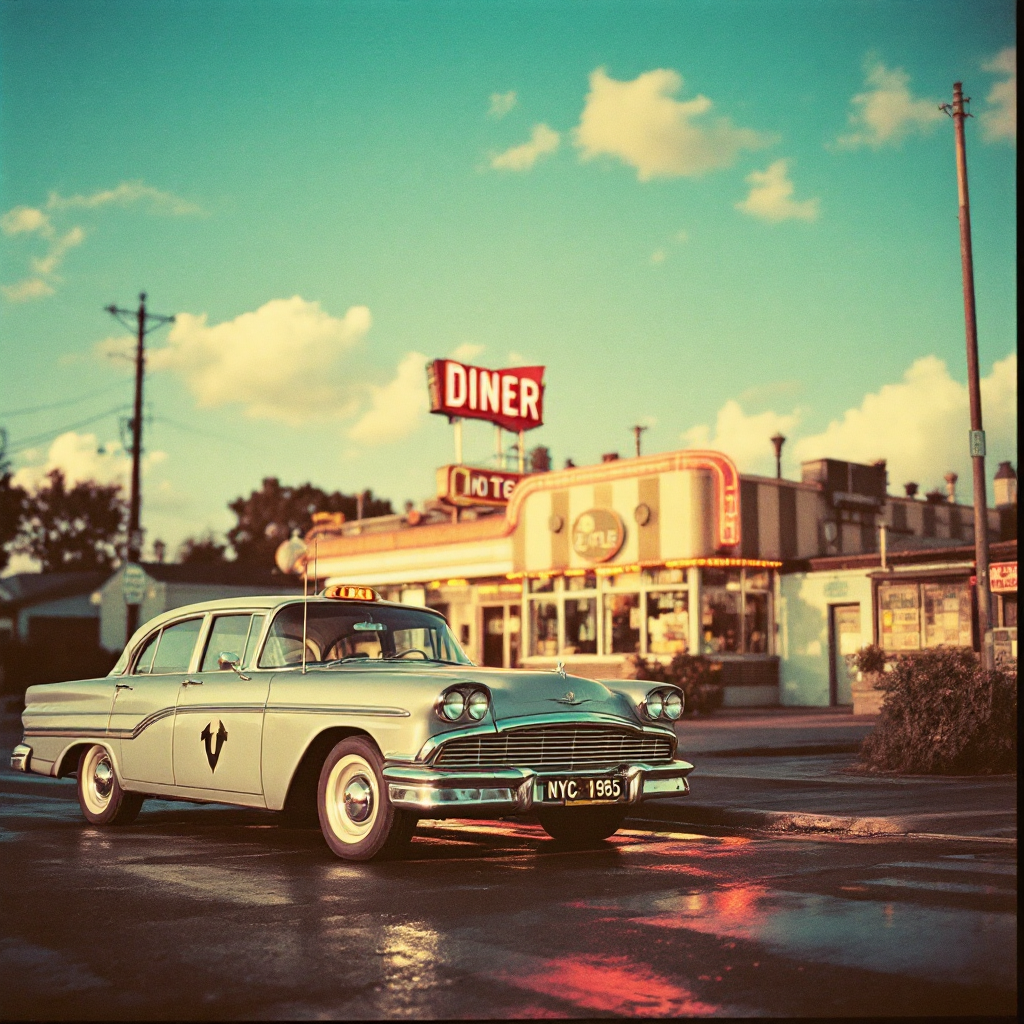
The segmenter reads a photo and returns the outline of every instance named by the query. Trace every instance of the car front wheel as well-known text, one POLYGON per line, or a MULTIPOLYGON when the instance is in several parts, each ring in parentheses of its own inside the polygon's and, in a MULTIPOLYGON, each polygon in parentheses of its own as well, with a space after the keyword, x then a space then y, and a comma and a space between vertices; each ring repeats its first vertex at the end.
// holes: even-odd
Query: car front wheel
POLYGON ((573 846, 586 846, 603 840, 614 834, 622 825, 627 815, 627 808, 619 806, 570 808, 556 807, 536 810, 542 828, 554 839, 573 846))
POLYGON ((78 797, 81 809, 87 820, 94 825, 126 825, 135 820, 143 803, 144 795, 123 790, 117 778, 110 754, 104 746, 96 744, 83 751, 80 757, 77 774, 78 782, 78 797))
POLYGON ((389 798, 382 772, 382 761, 378 752, 370 742, 359 737, 350 737, 337 743, 326 759, 320 774, 317 803, 320 826, 328 845, 337 856, 347 860, 364 861, 397 853, 408 844, 416 825, 416 818, 394 807, 389 798))

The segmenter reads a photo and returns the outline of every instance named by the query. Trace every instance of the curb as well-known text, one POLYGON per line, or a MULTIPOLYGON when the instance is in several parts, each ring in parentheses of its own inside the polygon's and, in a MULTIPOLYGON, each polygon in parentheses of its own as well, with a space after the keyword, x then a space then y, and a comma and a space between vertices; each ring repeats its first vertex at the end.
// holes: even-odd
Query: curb
MULTIPOLYGON (((934 832, 928 829, 942 824, 938 819, 950 819, 950 813, 904 816, 849 816, 787 811, 697 805, 657 808, 647 805, 644 818, 631 816, 630 821, 650 824, 668 822, 704 826, 737 827, 780 833, 801 834, 842 834, 854 836, 928 836, 934 838, 983 840, 1016 844, 1016 836, 990 836, 965 833, 934 832)), ((1012 817, 1013 828, 1016 833, 1016 813, 1007 811, 969 812, 966 816, 974 818, 1012 817)))

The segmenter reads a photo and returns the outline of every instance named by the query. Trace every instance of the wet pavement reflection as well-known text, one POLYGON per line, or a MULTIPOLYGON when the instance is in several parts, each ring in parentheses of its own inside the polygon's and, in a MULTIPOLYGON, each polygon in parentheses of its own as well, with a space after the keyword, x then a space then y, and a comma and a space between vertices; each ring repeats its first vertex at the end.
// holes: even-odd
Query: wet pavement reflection
POLYGON ((810 838, 627 829, 589 851, 566 850, 529 821, 423 822, 404 860, 352 865, 333 859, 316 830, 284 827, 274 815, 223 807, 149 801, 134 826, 104 831, 84 824, 69 786, 9 787, 0 777, 0 844, 4 857, 0 977, 4 1017, 430 1018, 511 1017, 1011 1014, 1016 1000, 1016 846, 972 841, 810 838))

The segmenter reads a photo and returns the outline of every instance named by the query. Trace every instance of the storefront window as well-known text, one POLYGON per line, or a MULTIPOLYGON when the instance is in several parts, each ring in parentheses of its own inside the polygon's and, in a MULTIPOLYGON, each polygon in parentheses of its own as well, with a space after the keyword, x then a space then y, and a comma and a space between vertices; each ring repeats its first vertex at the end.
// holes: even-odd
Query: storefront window
POLYGON ((740 591, 741 570, 737 568, 720 568, 704 567, 702 571, 702 584, 708 588, 723 588, 729 591, 740 591))
POLYGON ((553 601, 530 601, 531 617, 531 655, 551 657, 558 655, 558 604, 553 601))
POLYGON ((745 589, 752 590, 766 591, 770 589, 770 574, 768 570, 745 569, 744 572, 744 579, 745 589))
POLYGON ((966 582, 950 583, 930 583, 922 584, 924 614, 924 648, 941 646, 972 646, 971 613, 971 597, 969 588, 966 582))
POLYGON ((566 577, 566 589, 569 591, 594 590, 597 585, 596 574, 592 573, 586 573, 582 575, 566 577))
MULTIPOLYGON (((706 588, 702 590, 701 598, 702 648, 703 653, 726 653, 739 651, 740 640, 739 617, 739 594, 730 590, 706 588)), ((736 587, 738 591, 740 580, 736 579, 736 587)))
POLYGON ((597 631, 596 598, 567 598, 565 602, 565 648, 563 654, 597 654, 597 631))
POLYGON ((650 591, 647 596, 648 651, 652 654, 667 654, 686 653, 689 646, 689 594, 684 589, 673 591, 650 591))
POLYGON ((640 652, 640 628, 641 622, 640 593, 626 593, 604 594, 604 621, 605 653, 624 654, 631 654, 640 652))
POLYGON ((643 574, 644 581, 650 585, 667 585, 681 583, 685 582, 685 570, 681 568, 674 568, 672 569, 663 569, 645 570, 643 574))
POLYGON ((768 650, 768 595, 764 593, 751 593, 747 592, 744 599, 744 627, 745 649, 746 653, 765 654, 768 650))
POLYGON ((920 602, 919 585, 915 584, 881 584, 878 591, 881 647, 887 650, 900 651, 919 650, 921 646, 920 619, 920 602))
POLYGON ((534 579, 529 582, 529 589, 531 593, 549 593, 554 591, 555 587, 555 577, 534 579))

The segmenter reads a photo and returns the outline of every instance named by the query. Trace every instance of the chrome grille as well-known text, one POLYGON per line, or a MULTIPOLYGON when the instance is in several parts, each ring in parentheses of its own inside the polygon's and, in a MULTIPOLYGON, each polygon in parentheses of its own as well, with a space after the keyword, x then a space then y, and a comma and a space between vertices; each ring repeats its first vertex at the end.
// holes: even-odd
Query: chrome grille
POLYGON ((624 762, 661 762, 671 760, 673 742, 667 737, 646 735, 614 726, 583 724, 554 724, 518 728, 499 734, 457 737, 443 744, 434 762, 440 768, 488 768, 507 767, 568 769, 612 767, 624 762))

